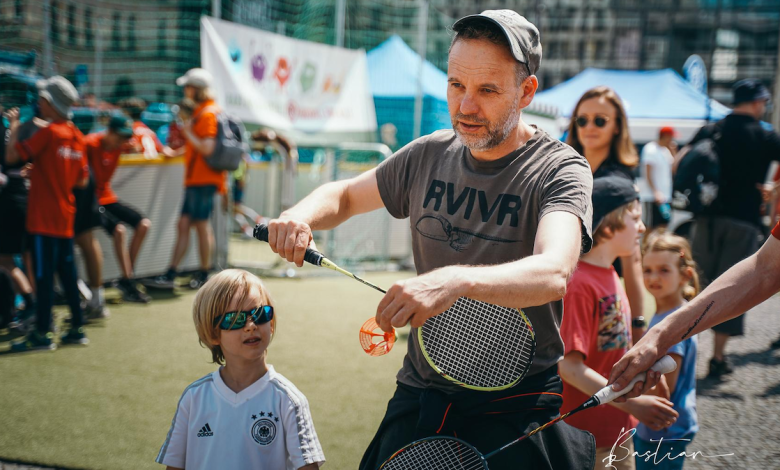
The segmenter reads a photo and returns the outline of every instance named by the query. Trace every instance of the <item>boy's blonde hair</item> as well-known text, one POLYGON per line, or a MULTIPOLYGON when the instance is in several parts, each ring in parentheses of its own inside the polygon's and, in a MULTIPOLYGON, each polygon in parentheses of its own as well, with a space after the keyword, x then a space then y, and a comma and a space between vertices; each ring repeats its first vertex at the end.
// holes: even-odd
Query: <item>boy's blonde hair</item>
POLYGON ((593 247, 597 246, 604 241, 612 238, 612 236, 608 234, 607 229, 612 233, 616 231, 624 229, 626 226, 623 219, 626 213, 634 211, 641 207, 639 200, 635 200, 626 204, 625 204, 610 212, 605 216, 596 228, 593 234, 593 247))
POLYGON ((660 252, 667 251, 676 254, 679 258, 678 265, 681 275, 690 277, 689 283, 683 290, 683 299, 690 301, 700 292, 700 283, 696 263, 693 259, 692 252, 689 242, 684 238, 674 234, 659 229, 646 236, 642 248, 642 255, 652 252, 660 252))
MULTIPOLYGON (((253 291, 257 289, 263 305, 275 306, 260 278, 246 271, 237 269, 228 269, 220 272, 207 281, 200 289, 195 298, 193 306, 193 317, 200 344, 211 349, 213 362, 220 365, 224 365, 224 356, 220 346, 213 343, 220 339, 220 327, 214 323, 227 312, 233 300, 240 308, 253 291)), ((276 330, 276 314, 271 321, 272 337, 276 330)))

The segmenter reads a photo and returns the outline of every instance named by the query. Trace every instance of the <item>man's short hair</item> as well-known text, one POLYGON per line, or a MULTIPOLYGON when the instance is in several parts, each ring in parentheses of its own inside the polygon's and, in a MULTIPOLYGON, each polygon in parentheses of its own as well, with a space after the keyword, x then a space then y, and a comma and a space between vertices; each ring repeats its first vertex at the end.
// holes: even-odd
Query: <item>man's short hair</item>
MULTIPOLYGON (((487 21, 473 20, 463 25, 453 37, 448 52, 449 52, 458 40, 478 40, 482 39, 503 47, 512 55, 511 47, 503 31, 494 23, 487 21)), ((529 75, 526 65, 513 58, 515 70, 516 85, 520 86, 529 75)))

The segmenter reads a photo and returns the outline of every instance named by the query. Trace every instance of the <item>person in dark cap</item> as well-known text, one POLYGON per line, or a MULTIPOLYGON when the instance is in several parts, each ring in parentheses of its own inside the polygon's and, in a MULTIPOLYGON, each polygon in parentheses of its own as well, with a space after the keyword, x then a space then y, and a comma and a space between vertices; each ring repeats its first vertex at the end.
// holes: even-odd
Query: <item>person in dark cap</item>
POLYGON ((106 132, 89 134, 85 139, 87 156, 92 176, 90 199, 94 199, 94 218, 90 209, 85 208, 91 223, 84 227, 88 229, 77 233, 77 242, 84 253, 92 293, 92 297, 87 305, 88 317, 93 318, 105 318, 109 316, 108 310, 105 306, 102 277, 102 258, 97 241, 92 235, 92 227, 101 226, 112 239, 121 277, 117 286, 122 293, 122 298, 129 302, 148 303, 151 299, 147 294, 139 289, 134 279, 134 266, 143 241, 151 226, 151 221, 133 207, 120 201, 111 186, 111 180, 119 164, 121 151, 134 134, 134 122, 124 115, 115 115, 110 118, 106 132), (135 233, 128 247, 128 227, 133 229, 135 233))
MULTIPOLYGON (((582 256, 564 297, 565 313, 560 329, 565 346, 564 358, 559 364, 559 372, 564 381, 562 413, 571 411, 607 384, 607 377, 612 367, 629 349, 633 340, 631 307, 624 287, 612 265, 618 257, 633 253, 638 249, 640 237, 644 230, 639 192, 632 181, 618 174, 594 179, 592 196, 594 249, 582 256)), ((608 468, 626 470, 634 470, 633 445, 631 439, 620 441, 626 430, 635 428, 638 420, 657 432, 676 421, 677 413, 668 400, 655 396, 645 396, 620 404, 612 404, 580 413, 567 419, 567 423, 592 433, 596 441, 596 469, 608 468), (616 443, 628 450, 615 452, 616 443)))
MULTIPOLYGON (((736 83, 733 88, 734 111, 721 121, 703 127, 694 137, 688 147, 703 139, 719 135, 717 142, 718 157, 720 162, 720 180, 718 194, 707 214, 698 218, 692 229, 691 239, 694 258, 701 270, 703 286, 707 285, 740 261, 754 254, 766 232, 762 222, 762 189, 771 161, 780 161, 780 136, 773 131, 764 129, 760 121, 765 114, 771 95, 765 86, 758 80, 746 79, 736 83)), ((709 363, 709 378, 720 378, 733 370, 725 355, 726 345, 730 337, 744 335, 744 314, 711 328, 715 334, 713 355, 709 363)))
MULTIPOLYGON (((457 20, 449 52, 447 98, 452 127, 415 140, 373 169, 355 178, 326 184, 268 224, 270 247, 286 260, 302 265, 305 248, 311 244, 312 231, 333 228, 354 215, 383 208, 396 218, 409 218, 417 277, 395 283, 377 306, 376 320, 383 330, 412 325, 407 355, 397 377, 398 386, 377 432, 358 468, 375 470, 395 452, 416 439, 436 435, 455 435, 487 453, 560 414, 562 383, 556 368, 565 351, 559 328, 563 315, 563 296, 580 254, 591 248, 591 200, 592 174, 585 158, 565 144, 523 121, 523 110, 530 105, 537 90, 542 48, 537 27, 512 10, 489 10, 457 20), (470 391, 442 377, 425 360, 416 331, 426 320, 447 310, 461 296, 510 307, 522 308, 532 320, 538 344, 531 368, 519 385, 498 392, 470 391)), ((591 469, 594 464, 595 446, 592 436, 561 422, 490 459, 490 469, 516 469, 520 466, 537 469, 591 469)))

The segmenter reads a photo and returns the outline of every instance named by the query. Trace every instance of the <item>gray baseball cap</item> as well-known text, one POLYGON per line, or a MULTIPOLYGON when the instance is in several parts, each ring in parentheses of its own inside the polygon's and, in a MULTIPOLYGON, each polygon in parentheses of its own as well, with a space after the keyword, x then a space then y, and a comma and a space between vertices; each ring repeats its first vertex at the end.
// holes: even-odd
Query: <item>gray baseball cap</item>
POLYGON ((457 33, 468 23, 474 21, 489 21, 499 26, 509 42, 513 56, 520 62, 526 65, 530 74, 534 75, 540 67, 542 55, 539 30, 533 24, 513 10, 503 9, 505 10, 486 10, 479 14, 465 16, 457 21, 452 28, 457 33))
POLYGON ((79 98, 78 92, 71 82, 59 75, 47 79, 39 80, 36 84, 39 96, 47 100, 52 106, 63 118, 70 118, 70 108, 79 98))

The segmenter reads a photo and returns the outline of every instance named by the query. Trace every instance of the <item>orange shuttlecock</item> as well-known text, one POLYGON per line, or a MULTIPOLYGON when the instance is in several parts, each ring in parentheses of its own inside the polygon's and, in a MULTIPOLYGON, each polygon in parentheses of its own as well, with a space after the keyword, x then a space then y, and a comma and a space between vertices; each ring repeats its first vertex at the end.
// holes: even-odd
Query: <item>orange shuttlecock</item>
POLYGON ((380 356, 388 353, 392 349, 396 339, 395 329, 392 332, 386 333, 381 330, 373 317, 363 324, 360 330, 359 337, 360 343, 364 351, 371 356, 380 356))

